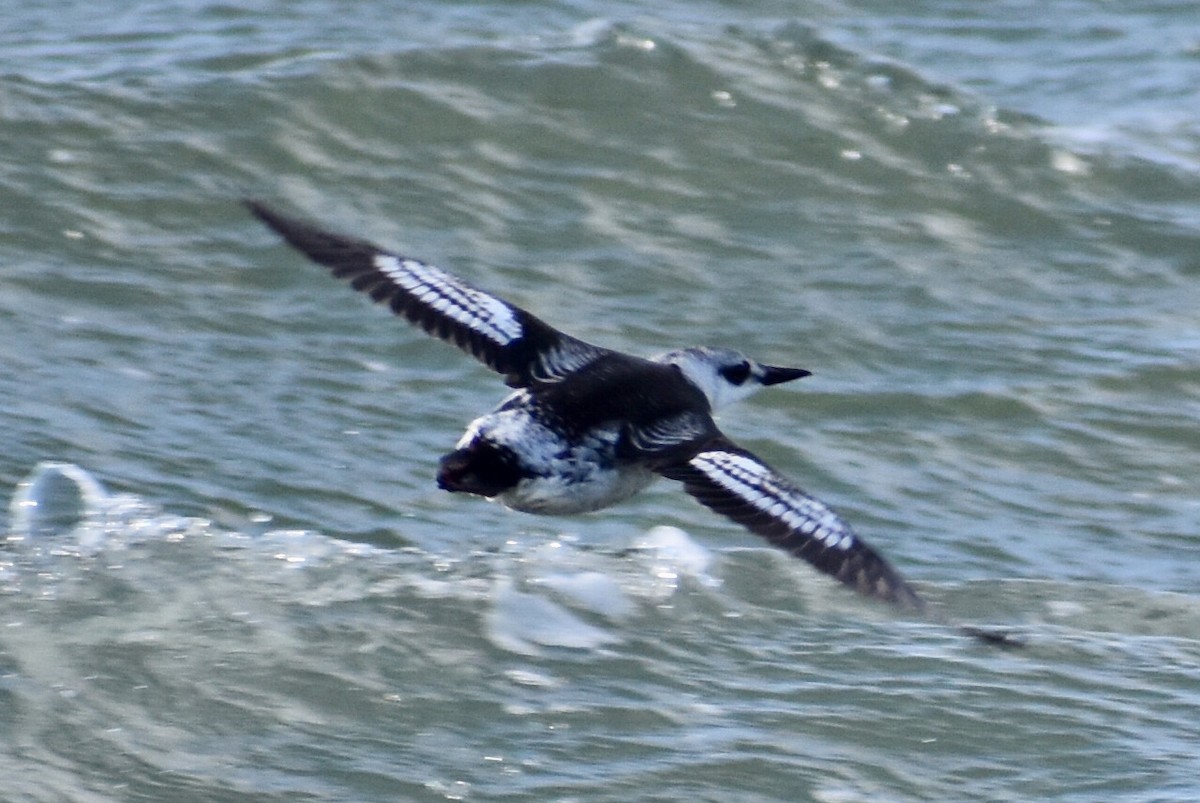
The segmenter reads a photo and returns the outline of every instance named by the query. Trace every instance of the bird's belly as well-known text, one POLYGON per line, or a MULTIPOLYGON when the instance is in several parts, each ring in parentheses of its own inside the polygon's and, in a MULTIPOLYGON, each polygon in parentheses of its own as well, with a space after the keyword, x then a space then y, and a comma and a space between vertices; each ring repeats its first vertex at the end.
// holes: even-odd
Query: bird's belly
POLYGON ((577 472, 524 478, 512 488, 498 495, 495 499, 507 507, 523 512, 546 515, 568 515, 595 511, 625 500, 648 486, 657 477, 654 473, 639 467, 627 467, 620 470, 590 470, 583 468, 577 472))
POLYGON ((519 478, 514 484, 490 497, 510 508, 525 512, 550 515, 583 513, 600 509, 624 500, 646 487, 657 475, 641 466, 621 461, 617 455, 620 427, 616 422, 598 427, 573 441, 548 425, 524 403, 525 398, 518 393, 495 411, 472 422, 459 444, 459 449, 483 442, 503 451, 513 463, 519 478))

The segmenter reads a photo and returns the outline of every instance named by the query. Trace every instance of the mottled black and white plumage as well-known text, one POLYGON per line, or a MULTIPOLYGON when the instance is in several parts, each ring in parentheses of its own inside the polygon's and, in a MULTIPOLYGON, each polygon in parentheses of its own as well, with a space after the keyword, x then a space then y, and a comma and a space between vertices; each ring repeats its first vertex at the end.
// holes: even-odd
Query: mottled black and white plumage
POLYGON ((689 348, 646 359, 591 345, 561 332, 526 311, 431 265, 387 252, 365 241, 340 236, 277 213, 258 202, 247 202, 252 212, 296 249, 431 334, 455 344, 501 374, 515 391, 491 412, 472 421, 453 452, 441 458, 436 481, 445 490, 481 495, 522 511, 541 514, 571 514, 601 509, 632 496, 659 476, 678 481, 696 500, 867 596, 921 610, 923 602, 897 572, 830 509, 748 451, 727 440, 713 420, 713 411, 763 388, 809 375, 806 370, 763 365, 734 350, 715 348, 689 348))

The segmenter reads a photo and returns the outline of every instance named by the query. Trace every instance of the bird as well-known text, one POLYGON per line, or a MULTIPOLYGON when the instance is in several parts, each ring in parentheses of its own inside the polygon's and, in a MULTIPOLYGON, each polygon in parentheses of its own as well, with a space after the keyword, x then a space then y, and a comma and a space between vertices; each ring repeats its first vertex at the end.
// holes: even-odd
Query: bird
MULTIPOLYGON (((511 391, 495 408, 471 421, 453 450, 439 459, 435 483, 445 491, 483 497, 515 510, 539 515, 570 515, 600 510, 628 499, 661 477, 678 483, 696 501, 864 596, 905 609, 928 613, 926 602, 879 552, 854 532, 838 513, 718 429, 713 413, 762 390, 810 376, 806 369, 765 364, 729 347, 690 346, 647 358, 588 343, 558 329, 520 307, 435 266, 278 212, 258 199, 243 200, 252 214, 296 250, 430 335, 454 345, 502 376, 511 391)), ((986 641, 1007 643, 1008 635, 962 625, 965 631, 986 641)))

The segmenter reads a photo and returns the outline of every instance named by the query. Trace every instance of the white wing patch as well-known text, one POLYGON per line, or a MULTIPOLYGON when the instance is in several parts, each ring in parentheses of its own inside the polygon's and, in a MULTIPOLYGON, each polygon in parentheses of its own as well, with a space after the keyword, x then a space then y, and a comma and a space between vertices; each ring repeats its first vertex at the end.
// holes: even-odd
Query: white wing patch
MULTIPOLYGON (((691 412, 686 412, 640 427, 631 427, 629 433, 630 445, 638 451, 653 454, 712 434, 713 429, 711 418, 706 414, 691 412)), ((704 454, 724 454, 715 452, 708 452, 704 454)), ((695 463, 696 457, 691 461, 695 463)), ((696 466, 703 470, 702 466, 696 466)))
POLYGON ((534 379, 543 382, 556 382, 594 361, 601 351, 594 347, 564 336, 558 344, 537 354, 536 362, 531 373, 534 379))
POLYGON ((723 451, 704 451, 692 458, 689 463, 714 483, 761 512, 783 523, 791 529, 821 542, 825 547, 845 551, 850 549, 856 540, 836 514, 821 502, 801 492, 765 465, 744 455, 723 451))
POLYGON ((487 338, 499 346, 505 346, 523 337, 523 328, 513 310, 501 300, 466 285, 455 277, 433 266, 416 260, 398 257, 388 254, 376 254, 373 260, 375 267, 413 297, 416 301, 487 338))

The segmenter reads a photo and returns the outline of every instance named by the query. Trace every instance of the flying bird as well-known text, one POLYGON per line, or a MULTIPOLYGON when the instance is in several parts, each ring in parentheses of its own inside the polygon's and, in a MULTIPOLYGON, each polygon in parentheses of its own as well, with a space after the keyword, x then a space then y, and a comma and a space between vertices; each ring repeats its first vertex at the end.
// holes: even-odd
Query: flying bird
MULTIPOLYGON (((453 344, 501 375, 513 392, 494 409, 471 421, 454 449, 439 460, 436 481, 446 491, 477 495, 527 513, 561 515, 600 510, 629 498, 660 477, 677 482, 702 505, 744 527, 865 596, 922 612, 927 605, 901 575, 836 513, 751 452, 733 442, 717 427, 713 413, 762 389, 807 377, 809 370, 764 364, 728 347, 686 347, 648 359, 591 344, 556 329, 528 311, 432 265, 315 226, 251 200, 245 203, 255 216, 300 252, 433 336, 453 344)), ((991 642, 1008 639, 965 626, 965 631, 991 642)))

